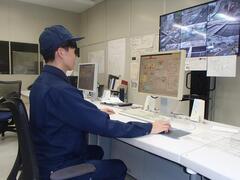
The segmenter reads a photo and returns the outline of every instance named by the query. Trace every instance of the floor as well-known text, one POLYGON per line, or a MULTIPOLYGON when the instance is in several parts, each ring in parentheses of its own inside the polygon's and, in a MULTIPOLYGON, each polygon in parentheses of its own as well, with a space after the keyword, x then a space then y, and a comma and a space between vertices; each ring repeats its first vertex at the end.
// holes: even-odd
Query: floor
POLYGON ((18 147, 17 142, 17 137, 15 133, 6 133, 4 138, 0 137, 0 180, 6 180, 8 175, 15 160, 17 152, 18 147))
MULTIPOLYGON (((0 137, 0 180, 6 180, 8 175, 15 160, 17 152, 18 147, 17 142, 17 137, 15 133, 9 133, 7 131, 4 138, 0 137)), ((125 180, 135 180, 135 179, 128 175, 127 176, 125 180)))

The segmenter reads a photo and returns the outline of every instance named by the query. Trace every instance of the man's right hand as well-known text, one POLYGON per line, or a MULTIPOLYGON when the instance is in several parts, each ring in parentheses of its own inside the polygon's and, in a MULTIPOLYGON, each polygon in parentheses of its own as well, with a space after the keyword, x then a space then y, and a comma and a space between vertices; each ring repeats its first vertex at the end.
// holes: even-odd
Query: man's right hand
POLYGON ((170 131, 168 130, 172 127, 171 126, 169 122, 159 121, 155 121, 152 123, 152 127, 151 134, 158 134, 163 132, 166 133, 170 131))

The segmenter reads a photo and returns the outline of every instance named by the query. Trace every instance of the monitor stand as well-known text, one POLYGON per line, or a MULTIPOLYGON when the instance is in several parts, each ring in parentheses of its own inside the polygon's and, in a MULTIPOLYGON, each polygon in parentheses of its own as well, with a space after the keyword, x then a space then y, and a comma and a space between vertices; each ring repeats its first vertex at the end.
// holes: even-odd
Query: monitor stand
POLYGON ((160 98, 161 97, 157 96, 148 95, 146 98, 144 106, 144 110, 154 112, 160 112, 160 98))

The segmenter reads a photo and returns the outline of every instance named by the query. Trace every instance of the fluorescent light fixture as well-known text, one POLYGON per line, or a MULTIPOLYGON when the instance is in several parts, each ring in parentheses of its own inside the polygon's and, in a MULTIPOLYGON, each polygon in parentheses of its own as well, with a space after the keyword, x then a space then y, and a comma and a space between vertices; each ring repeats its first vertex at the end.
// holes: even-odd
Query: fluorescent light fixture
POLYGON ((221 13, 218 13, 217 16, 228 21, 237 21, 237 18, 221 13))

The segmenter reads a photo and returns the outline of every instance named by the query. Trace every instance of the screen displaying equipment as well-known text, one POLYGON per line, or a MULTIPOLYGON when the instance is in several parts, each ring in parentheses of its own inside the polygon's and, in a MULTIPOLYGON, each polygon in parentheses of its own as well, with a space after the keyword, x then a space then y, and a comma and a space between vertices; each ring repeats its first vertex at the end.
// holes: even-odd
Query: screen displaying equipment
POLYGON ((96 92, 97 90, 97 82, 98 68, 98 64, 94 63, 80 63, 78 67, 79 72, 78 81, 78 89, 83 90, 85 90, 91 92, 96 92))
POLYGON ((185 49, 187 52, 187 57, 219 56, 232 55, 239 54, 240 14, 240 0, 219 0, 217 1, 212 1, 212 2, 200 5, 182 10, 168 14, 160 16, 160 38, 159 43, 160 51, 164 51, 185 49))
POLYGON ((140 92, 158 95, 162 97, 168 97, 180 100, 182 99, 184 86, 185 76, 184 68, 185 64, 186 51, 182 50, 181 51, 177 51, 163 52, 155 54, 142 55, 140 59, 139 85, 138 90, 140 92))

